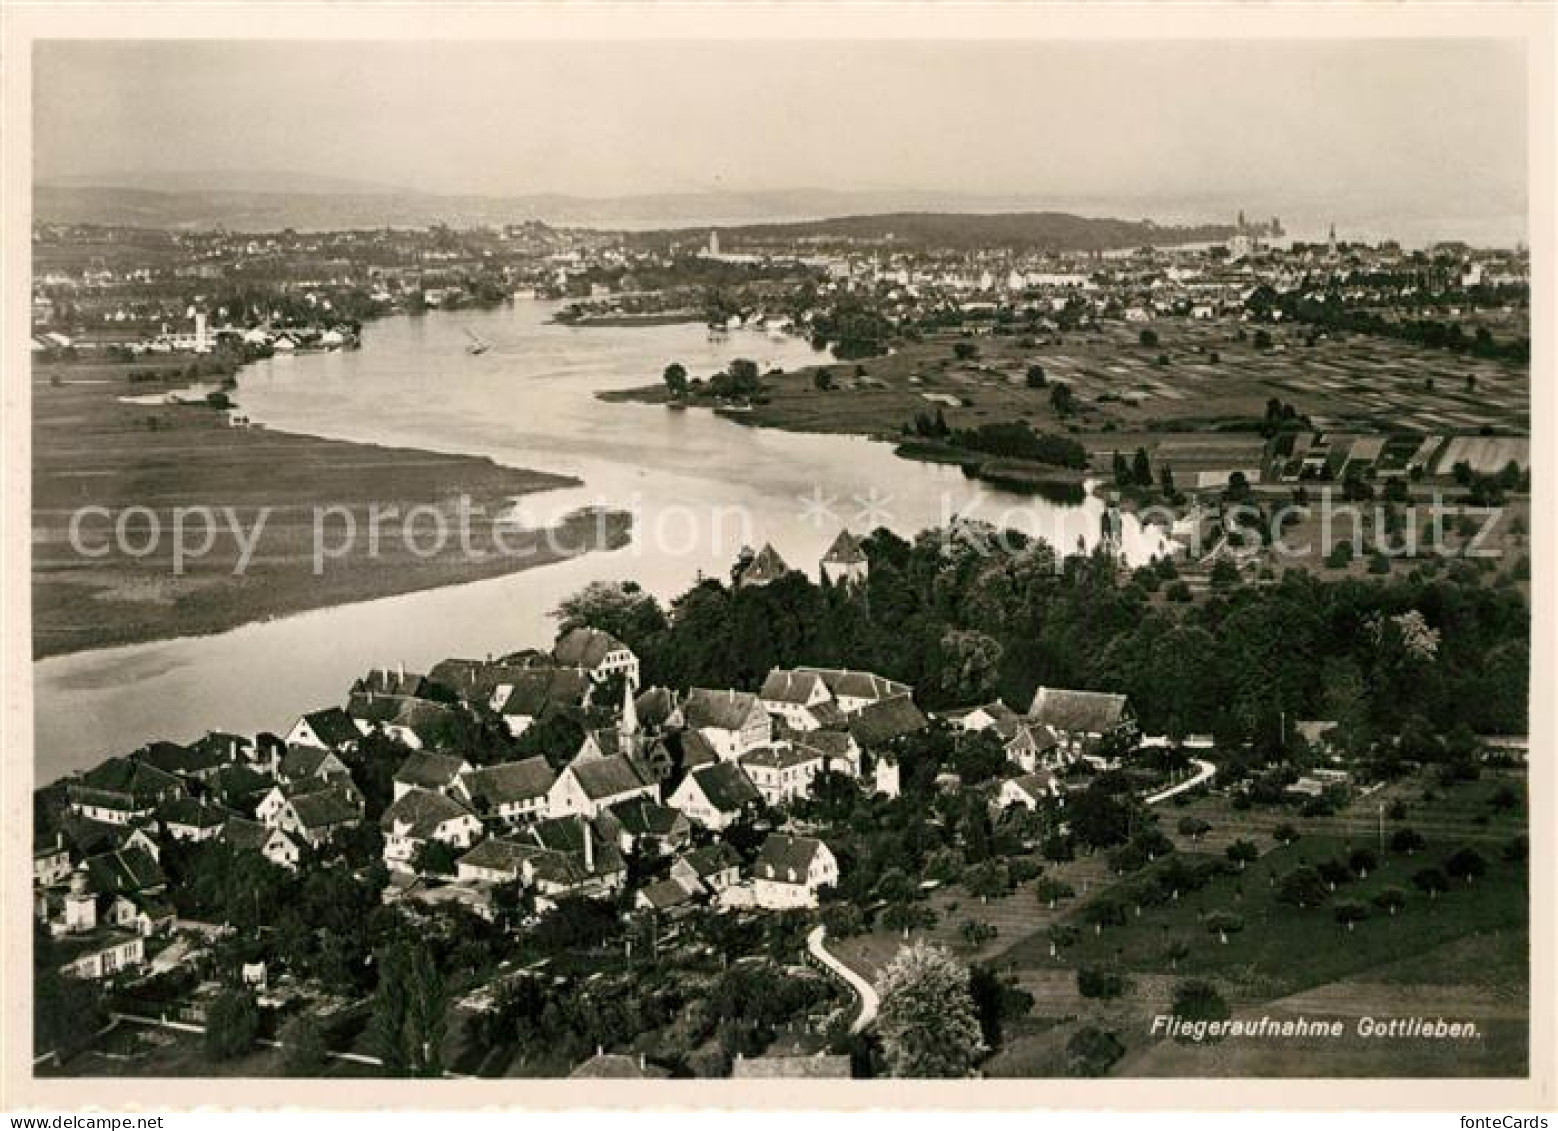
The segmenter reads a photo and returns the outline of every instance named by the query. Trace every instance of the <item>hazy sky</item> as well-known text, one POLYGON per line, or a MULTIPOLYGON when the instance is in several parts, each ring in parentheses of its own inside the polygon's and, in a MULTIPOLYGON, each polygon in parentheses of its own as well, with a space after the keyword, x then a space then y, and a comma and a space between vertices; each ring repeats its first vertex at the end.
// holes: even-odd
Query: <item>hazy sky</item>
POLYGON ((1105 199, 1173 202, 1208 197, 1245 200, 1260 215, 1338 204, 1383 215, 1504 216, 1525 210, 1525 66, 1521 45, 1486 41, 1228 43, 737 43, 499 44, 59 42, 38 45, 35 57, 35 153, 37 178, 223 170, 290 171, 444 192, 621 195, 643 192, 804 187, 1052 194, 1058 200, 1105 199))

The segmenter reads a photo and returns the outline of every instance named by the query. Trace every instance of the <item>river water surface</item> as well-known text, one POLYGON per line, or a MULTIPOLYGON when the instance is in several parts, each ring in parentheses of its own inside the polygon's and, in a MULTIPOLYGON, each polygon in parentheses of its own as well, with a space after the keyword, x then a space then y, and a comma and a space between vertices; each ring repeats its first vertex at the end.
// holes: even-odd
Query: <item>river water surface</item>
MULTIPOLYGON (((187 742, 209 730, 283 730, 303 711, 343 701, 351 681, 372 666, 402 663, 418 671, 447 656, 480 656, 547 644, 553 633, 550 609, 591 580, 632 578, 667 599, 704 574, 725 576, 740 545, 770 542, 792 566, 815 575, 819 556, 844 524, 859 533, 883 524, 906 536, 960 514, 988 518, 1045 538, 1067 552, 1096 538, 1103 504, 1094 498, 1073 508, 1003 492, 964 477, 958 468, 900 460, 888 445, 857 438, 750 428, 703 411, 600 401, 595 392, 652 383, 673 359, 705 377, 738 356, 789 369, 818 359, 805 341, 740 331, 712 340, 701 325, 585 329, 551 324, 554 304, 522 301, 505 309, 386 319, 367 326, 361 350, 272 359, 242 372, 236 398, 253 419, 269 427, 330 438, 492 457, 499 463, 576 476, 584 486, 524 497, 515 508, 520 519, 542 523, 581 506, 597 503, 633 511, 636 525, 631 545, 494 579, 290 615, 217 634, 89 651, 40 661, 34 670, 37 778, 46 782, 158 737, 187 742), (481 356, 468 354, 469 330, 491 345, 481 356)), ((1127 516, 1123 549, 1135 561, 1150 554, 1150 541, 1127 516)))

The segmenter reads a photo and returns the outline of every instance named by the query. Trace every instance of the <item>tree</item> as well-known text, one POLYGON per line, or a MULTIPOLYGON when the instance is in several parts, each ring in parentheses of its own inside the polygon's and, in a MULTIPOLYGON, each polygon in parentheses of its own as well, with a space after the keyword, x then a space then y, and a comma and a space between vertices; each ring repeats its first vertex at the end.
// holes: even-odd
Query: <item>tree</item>
POLYGON ((1354 877, 1351 869, 1347 863, 1333 857, 1321 861, 1316 867, 1317 872, 1330 891, 1334 892, 1338 886, 1350 882, 1354 877))
POLYGON ((979 345, 971 341, 959 341, 954 344, 954 355, 958 361, 967 362, 979 358, 979 345))
POLYGON ((821 367, 814 373, 814 388, 820 392, 828 392, 835 388, 832 372, 826 367, 821 367))
POLYGON ((1334 915, 1338 923, 1344 925, 1349 932, 1354 930, 1356 923, 1366 919, 1368 914, 1367 906, 1361 902, 1354 900, 1345 900, 1337 903, 1334 909, 1334 915))
POLYGON ((1436 867, 1429 867, 1420 870, 1412 876, 1412 882, 1419 890, 1429 895, 1430 899, 1436 899, 1438 895, 1448 890, 1449 886, 1449 881, 1444 871, 1436 867))
POLYGON ((1407 895, 1403 888, 1392 886, 1383 889, 1375 895, 1373 902, 1378 907, 1392 917, 1407 904, 1407 895))
POLYGON ((1077 939, 1081 938, 1081 932, 1069 923, 1056 923, 1049 931, 1049 956, 1055 959, 1066 947, 1077 945, 1077 939))
POLYGON ((828 905, 821 912, 820 919, 829 936, 835 939, 844 939, 860 933, 865 929, 865 918, 861 909, 851 903, 840 902, 828 905))
POLYGON ((287 1075, 297 1077, 311 1077, 320 1075, 326 1063, 327 1049, 324 1032, 316 1019, 304 1013, 292 1021, 282 1030, 283 1065, 287 1075))
POLYGON ((447 995, 444 982, 425 943, 411 944, 402 939, 394 941, 379 954, 379 979, 369 1026, 370 1040, 388 1075, 436 1077, 442 1075, 441 1050, 446 1025, 447 995))
POLYGON ((684 366, 677 362, 673 362, 665 367, 663 374, 663 381, 670 395, 676 399, 682 399, 686 397, 688 390, 688 375, 684 366))
POLYGON ((1098 967, 1084 966, 1077 969, 1076 981, 1079 994, 1084 998, 1095 999, 1111 999, 1120 997, 1126 990, 1125 980, 1120 974, 1098 967))
POLYGON ((239 1058, 251 1051, 259 1034, 260 1018, 258 1006, 247 991, 227 990, 217 996, 208 1009, 204 1042, 207 1055, 214 1061, 225 1061, 239 1058))
POLYGON ((1253 843, 1244 839, 1238 839, 1226 847, 1225 852, 1228 859, 1236 864, 1241 872, 1245 870, 1248 864, 1259 858, 1259 848, 1253 843))
POLYGON ((957 1078, 969 1076, 975 1064, 988 1052, 970 990, 970 972, 946 950, 920 943, 901 948, 876 983, 880 1001, 878 1026, 888 1070, 894 1077, 957 1078))
POLYGON ((961 629, 948 629, 940 638, 932 660, 939 673, 939 691, 949 703, 982 700, 994 689, 1004 651, 999 641, 983 632, 961 629))
POLYGON ((1390 851, 1411 856, 1426 847, 1426 842, 1424 837, 1414 829, 1408 827, 1397 830, 1391 837, 1389 843, 1390 851))
POLYGON ((749 359, 737 358, 731 362, 726 371, 730 379, 733 392, 739 395, 749 395, 760 390, 760 370, 756 362, 749 359))
POLYGON ((1131 823, 1131 808, 1128 802, 1101 786, 1101 779, 1096 779, 1087 788, 1068 801, 1071 828, 1074 834, 1084 842, 1095 847, 1106 847, 1121 843, 1128 837, 1131 823))
POLYGON ((1473 848, 1463 847, 1450 856, 1444 863, 1444 871, 1450 878, 1464 880, 1467 885, 1471 885, 1475 878, 1484 874, 1487 868, 1486 860, 1473 848))
POLYGON ((1133 481, 1139 486, 1150 487, 1153 482, 1153 478, 1149 456, 1144 448, 1138 447, 1135 452, 1132 461, 1131 469, 1133 481))
POLYGON ((910 930, 931 928, 937 923, 937 916, 934 910, 921 904, 902 902, 888 904, 881 914, 881 923, 884 928, 894 931, 900 931, 906 936, 910 930))
POLYGON ((1205 924, 1207 931, 1218 936, 1219 942, 1225 946, 1228 942, 1228 935, 1242 930, 1244 925, 1242 918, 1234 914, 1222 912, 1215 912, 1207 917, 1205 924))
POLYGON ((1076 397, 1069 384, 1062 382, 1055 382, 1051 387, 1050 399, 1051 405, 1056 414, 1063 417, 1069 415, 1076 410, 1076 397))
POLYGON ((66 975, 60 969, 59 945, 43 922, 34 919, 33 944, 33 1005, 34 1049, 37 1056, 53 1051, 62 1062, 87 1045, 104 1022, 100 986, 95 982, 66 975))
POLYGON ((970 974, 970 992, 979 1020, 984 1041, 992 1049, 1000 1047, 1006 1021, 1026 1016, 1035 1004, 1033 995, 1019 986, 1014 977, 1000 978, 989 966, 975 964, 970 974))
POLYGON ((1159 336, 1155 330, 1148 328, 1143 328, 1139 334, 1139 342, 1141 346, 1148 348, 1156 348, 1159 344, 1159 336))
POLYGON ((1051 877, 1041 877, 1035 885, 1035 892, 1037 900, 1053 910, 1059 900, 1072 898, 1075 893, 1074 889, 1070 884, 1051 877))
POLYGON ((1226 1020, 1231 1017, 1231 1009, 1212 983, 1192 978, 1176 985, 1170 1013, 1176 1018, 1188 1022, 1213 1022, 1226 1020))
POLYGON ((616 637, 636 652, 646 649, 650 641, 667 628, 667 619, 657 600, 634 581, 613 582, 595 581, 561 601, 551 614, 557 620, 560 634, 581 627, 594 628, 616 637))
POLYGON ((977 947, 998 937, 999 932, 997 927, 987 922, 969 919, 962 922, 959 929, 961 936, 966 943, 973 947, 977 947))
POLYGON ((1110 1067, 1124 1055, 1124 1046, 1115 1035, 1095 1026, 1085 1026, 1072 1035, 1066 1046, 1068 1075, 1079 1077, 1100 1077, 1106 1075, 1110 1067))
POLYGON ((1047 386, 1047 376, 1044 367, 1038 364, 1030 364, 1026 371, 1026 386, 1031 389, 1041 389, 1047 386))
POLYGON ((1011 888, 1011 881, 1009 871, 1005 863, 999 860, 990 860, 969 869, 963 877, 963 882, 968 891, 983 901, 1005 895, 1011 888))
POLYGON ((1373 850, 1366 848, 1358 848, 1351 853, 1348 858, 1348 867, 1362 879, 1367 879, 1369 873, 1378 867, 1378 856, 1373 850))
POLYGON ((1281 902, 1300 907, 1314 907, 1325 902, 1329 894, 1329 889, 1319 873, 1313 867, 1301 866, 1288 873, 1278 885, 1276 898, 1281 902))
POLYGON ((1275 827, 1272 833, 1273 839, 1285 847, 1291 845, 1299 839, 1298 829, 1290 823, 1282 823, 1275 827))

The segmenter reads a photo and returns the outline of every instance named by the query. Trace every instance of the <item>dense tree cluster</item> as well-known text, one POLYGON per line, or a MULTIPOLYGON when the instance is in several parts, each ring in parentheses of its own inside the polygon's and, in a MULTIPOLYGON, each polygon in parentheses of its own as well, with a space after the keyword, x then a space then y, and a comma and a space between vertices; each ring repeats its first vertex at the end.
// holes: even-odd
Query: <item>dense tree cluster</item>
MULTIPOLYGON (((966 523, 906 541, 883 529, 863 540, 871 568, 866 586, 828 588, 796 572, 765 586, 734 589, 711 578, 686 591, 665 610, 641 593, 599 604, 603 621, 641 656, 649 684, 755 688, 771 668, 805 663, 869 669, 913 685, 923 706, 934 709, 998 694, 1012 704, 1025 705, 1038 685, 1115 689, 1128 693, 1148 733, 1212 733, 1230 748, 1247 742, 1274 756, 1292 739, 1283 719, 1328 717, 1341 723, 1346 744, 1359 753, 1405 736, 1418 748, 1399 750, 1406 757, 1443 758, 1445 743, 1422 734, 1522 733, 1526 726, 1530 610, 1513 589, 1483 586, 1467 574, 1331 580, 1291 569, 1269 586, 1235 586, 1205 602, 1154 602, 1150 587, 1098 557, 1057 558, 1045 545, 966 523), (1432 656, 1412 647, 1411 638, 1379 624, 1418 624, 1437 641, 1432 656)), ((568 615, 575 621, 596 615, 575 604, 568 615)))

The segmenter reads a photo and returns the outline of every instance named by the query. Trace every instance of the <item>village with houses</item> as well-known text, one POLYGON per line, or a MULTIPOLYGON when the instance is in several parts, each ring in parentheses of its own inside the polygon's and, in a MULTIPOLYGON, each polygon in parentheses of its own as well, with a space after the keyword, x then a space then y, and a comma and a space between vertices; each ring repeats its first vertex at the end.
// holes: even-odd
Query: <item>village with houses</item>
MULTIPOLYGON (((888 956, 915 939, 949 940, 984 973, 983 1023, 1020 1027, 1039 985, 1075 976, 1082 998, 1108 1007, 1129 983, 1088 939, 1132 922, 1124 906, 1168 908, 1206 888, 1240 904, 1246 867, 1269 866, 1275 894, 1294 911, 1329 902, 1324 885, 1365 880, 1388 851, 1415 856, 1426 825, 1469 840, 1437 872, 1414 877, 1425 898, 1501 866, 1470 845, 1509 837, 1523 802, 1524 740, 1465 740, 1436 771, 1359 759, 1337 720, 1284 724, 1277 764, 1252 759, 1211 734, 1144 735, 1128 693, 1040 685, 1017 707, 997 699, 925 710, 911 685, 868 670, 800 664, 773 667, 750 687, 649 685, 636 651, 606 629, 574 623, 545 650, 366 671, 338 704, 320 705, 275 732, 153 743, 39 790, 35 803, 34 902, 49 994, 84 995, 94 1029, 43 1058, 42 1067, 161 1065, 168 1046, 239 1059, 255 1072, 621 1076, 860 1076, 882 1071, 871 1041, 888 956), (374 979, 355 967, 433 938, 443 953, 436 991, 408 982, 399 1009, 440 1011, 424 1036, 441 1047, 397 1063, 382 1050, 387 967, 374 979), (670 1014, 657 1023, 592 998, 664 981, 671 1000, 708 995, 722 1004, 691 1033, 670 1014), (1312 834, 1346 845, 1341 859, 1277 861, 1312 834), (1479 829, 1445 794, 1477 790, 1498 820, 1479 829), (300 929, 287 901, 344 903, 300 929), (1040 972, 1009 958, 1042 941, 1040 972), (218 1027, 238 1026, 238 1049, 219 1054, 218 1027), (866 847, 880 826, 886 847, 866 847)), ((872 581, 868 543, 842 530, 817 566, 817 584, 843 602, 867 600, 872 581)), ((734 563, 728 596, 762 600, 805 582, 769 544, 734 563)), ((1103 1072, 1124 1050, 1109 1028, 1072 1021, 1061 1072, 1103 1072)), ((1194 911, 1194 922, 1226 944, 1245 920, 1224 904, 1194 911)), ((1393 885, 1374 901, 1394 916, 1406 897, 1393 885)))

